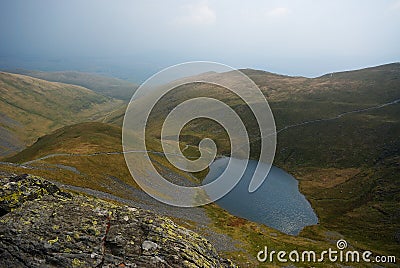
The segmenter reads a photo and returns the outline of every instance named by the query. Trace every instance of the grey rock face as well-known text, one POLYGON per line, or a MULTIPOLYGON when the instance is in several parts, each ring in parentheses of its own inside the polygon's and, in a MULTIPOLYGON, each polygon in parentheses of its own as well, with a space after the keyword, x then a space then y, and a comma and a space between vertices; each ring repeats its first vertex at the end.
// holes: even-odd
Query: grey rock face
POLYGON ((43 179, 33 176, 32 175, 0 177, 0 206, 2 213, 0 220, 0 267, 236 267, 230 261, 220 257, 212 245, 205 239, 193 232, 177 225, 168 218, 158 216, 149 211, 115 204, 99 199, 83 195, 70 194, 61 191, 58 187, 43 179))

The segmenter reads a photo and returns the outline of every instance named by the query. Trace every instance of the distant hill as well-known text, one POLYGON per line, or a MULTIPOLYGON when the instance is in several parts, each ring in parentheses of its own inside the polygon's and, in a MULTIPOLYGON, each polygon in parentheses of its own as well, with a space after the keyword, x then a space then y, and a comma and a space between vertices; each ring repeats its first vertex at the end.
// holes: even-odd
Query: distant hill
POLYGON ((17 69, 15 70, 8 70, 8 72, 26 75, 37 78, 53 82, 59 82, 81 86, 92 90, 100 94, 114 98, 123 100, 128 101, 132 96, 135 90, 138 86, 137 85, 127 81, 111 77, 102 76, 94 74, 74 71, 67 71, 47 72, 31 70, 17 69))
POLYGON ((119 108, 123 105, 124 101, 114 99, 100 95, 88 89, 78 86, 47 81, 22 75, 0 72, 0 156, 10 155, 33 143, 39 137, 63 126, 86 121, 103 120, 106 115, 119 108))
MULTIPOLYGON (((400 180, 399 176, 400 146, 400 64, 396 63, 364 69, 311 78, 283 76, 255 70, 241 70, 246 74, 259 86, 268 100, 275 118, 278 133, 277 138, 277 148, 274 163, 299 178, 301 189, 317 212, 321 226, 334 230, 353 238, 372 248, 381 248, 382 244, 390 252, 398 252, 400 237, 400 211, 398 205, 400 198, 400 180)), ((160 137, 162 124, 171 109, 186 99, 204 96, 212 96, 231 106, 241 116, 249 134, 251 145, 251 157, 257 158, 260 148, 258 126, 251 112, 243 102, 226 89, 214 85, 197 83, 179 87, 164 96, 152 111, 151 122, 147 124, 146 134, 156 138, 160 137)), ((227 136, 221 127, 201 118, 186 125, 181 132, 181 140, 196 147, 201 139, 207 137, 215 140, 219 154, 229 155, 230 147, 227 136)), ((230 73, 224 74, 211 74, 222 80, 228 80, 230 73)), ((305 228, 315 231, 318 227, 305 228)))
POLYGON ((384 65, 357 70, 327 74, 316 78, 294 77, 277 75, 262 71, 246 69, 240 70, 250 77, 261 89, 267 97, 269 101, 297 99, 308 100, 330 100, 336 102, 369 103, 389 101, 399 97, 400 63, 393 63, 384 65))
MULTIPOLYGON (((212 221, 212 227, 238 240, 250 256, 255 256, 259 250, 259 245, 273 245, 274 241, 284 248, 327 248, 325 242, 334 247, 332 241, 343 238, 356 248, 367 249, 382 254, 397 254, 400 249, 400 211, 398 206, 400 198, 400 139, 400 102, 392 102, 400 98, 400 64, 391 64, 360 70, 330 74, 316 78, 292 77, 278 75, 256 70, 241 70, 258 84, 269 102, 275 117, 278 133, 278 143, 274 164, 294 175, 299 181, 300 190, 311 203, 319 218, 319 224, 305 228, 299 237, 286 236, 267 228, 235 217, 211 205, 205 208, 212 221)), ((40 139, 29 148, 6 160, 21 163, 36 159, 49 154, 60 153, 84 154, 80 155, 50 157, 33 163, 29 172, 46 177, 52 177, 61 182, 111 193, 123 197, 129 197, 129 186, 135 186, 126 167, 122 154, 95 154, 95 152, 121 151, 121 128, 103 123, 84 123, 62 128, 40 139), (80 172, 68 170, 69 166, 75 168, 80 172), (56 170, 55 165, 64 165, 56 170)), ((245 105, 224 89, 202 84, 183 86, 165 97, 154 109, 151 116, 153 120, 146 132, 151 143, 151 149, 161 151, 158 141, 161 123, 172 107, 183 100, 197 96, 212 96, 220 99, 241 113, 247 124, 252 144, 252 157, 257 158, 259 139, 257 126, 245 105)), ((218 149, 221 154, 228 155, 230 149, 223 131, 215 124, 202 120, 184 126, 181 136, 182 145, 197 145, 201 138, 208 137, 217 141, 218 149)), ((161 156, 154 156, 155 164, 169 176, 190 179, 190 174, 177 173, 161 156)), ((121 125, 125 109, 120 106, 105 116, 103 121, 121 125)), ((238 254, 230 252, 232 258, 239 263, 246 263, 249 258, 245 257, 241 262, 238 254)), ((22 171, 26 167, 9 167, 11 171, 22 171)), ((206 172, 199 174, 200 180, 206 172)), ((169 207, 168 213, 173 213, 169 207)))
POLYGON ((378 66, 370 67, 362 69, 339 72, 335 72, 324 75, 318 78, 352 79, 363 80, 382 80, 386 78, 389 79, 400 79, 400 63, 391 63, 387 64, 378 66))

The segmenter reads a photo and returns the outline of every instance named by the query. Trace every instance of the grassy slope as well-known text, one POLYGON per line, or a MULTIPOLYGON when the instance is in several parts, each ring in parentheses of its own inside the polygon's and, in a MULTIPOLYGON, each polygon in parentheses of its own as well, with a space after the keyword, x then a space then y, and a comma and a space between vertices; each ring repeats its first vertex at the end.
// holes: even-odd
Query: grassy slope
MULTIPOLYGON (((398 105, 377 110, 346 116, 337 121, 323 122, 286 130, 278 135, 278 145, 275 164, 286 169, 300 179, 300 187, 312 204, 320 218, 321 224, 305 229, 299 238, 292 238, 257 224, 251 223, 228 214, 212 204, 206 208, 214 221, 213 227, 217 230, 231 235, 242 242, 242 247, 248 250, 247 254, 226 253, 243 264, 253 259, 260 246, 272 245, 276 248, 325 248, 327 241, 333 241, 341 236, 336 231, 345 235, 346 240, 358 248, 371 249, 377 252, 396 254, 399 250, 399 243, 394 239, 399 230, 398 211, 400 185, 398 176, 399 150, 398 137, 399 132, 398 105)), ((258 83, 268 97, 279 129, 287 125, 317 118, 334 116, 342 112, 375 105, 399 97, 399 65, 378 67, 380 74, 375 77, 369 74, 371 70, 376 75, 376 69, 358 71, 353 79, 348 72, 344 78, 337 75, 312 79, 283 77, 258 71, 248 70, 250 77, 258 83), (373 80, 363 79, 372 76, 373 80)), ((52 152, 84 150, 114 150, 119 148, 120 141, 117 137, 120 130, 107 125, 100 124, 96 127, 83 124, 67 132, 76 133, 81 128, 80 140, 73 140, 74 134, 68 134, 66 138, 61 135, 57 142, 43 143, 37 148, 20 154, 10 160, 22 162, 52 152), (113 138, 97 137, 97 132, 106 133, 107 129, 114 132, 113 138)), ((122 156, 98 156, 90 158, 82 157, 73 161, 70 157, 50 159, 44 162, 64 164, 79 167, 96 179, 90 180, 79 178, 74 173, 63 171, 64 176, 57 176, 69 183, 107 191, 102 185, 106 182, 104 174, 116 174, 120 178, 129 178, 122 156)), ((184 130, 184 141, 195 144, 203 136, 212 135, 222 141, 220 147, 227 147, 223 143, 224 137, 209 123, 199 129, 199 121, 193 126, 187 126, 184 130)), ((221 98, 240 110, 240 103, 221 92, 221 98)), ((169 107, 160 105, 159 114, 154 114, 155 118, 164 113, 169 107)), ((155 121, 152 135, 156 136, 159 123, 155 121)), ((187 91, 177 99, 197 94, 187 91)), ((110 118, 121 118, 116 111, 110 118)), ((202 87, 197 90, 206 93, 202 87)), ((53 173, 46 171, 52 178, 53 173)), ((219 148, 224 152, 228 148, 219 148)), ((160 147, 155 143, 154 148, 160 147)), ((256 264, 251 262, 250 267, 256 264)))
MULTIPOLYGON (((18 173, 26 172, 71 185, 85 187, 110 193, 117 196, 128 199, 132 198, 131 193, 127 192, 122 188, 109 187, 111 183, 107 176, 115 176, 127 184, 137 187, 130 175, 122 155, 97 155, 95 156, 59 156, 38 162, 31 165, 40 169, 26 169, 19 167, 13 167, 1 166, 0 169, 18 173), (51 164, 60 164, 76 168, 82 173, 78 174, 67 170, 54 168, 51 164), (53 167, 50 171, 47 167, 53 167)), ((243 250, 238 252, 222 252, 222 254, 234 260, 243 267, 257 267, 258 264, 254 256, 265 245, 279 249, 314 249, 320 251, 332 245, 324 238, 316 240, 310 240, 306 238, 294 238, 288 235, 280 233, 271 228, 233 216, 215 205, 207 205, 206 209, 213 222, 209 227, 215 231, 227 234, 240 242, 239 248, 243 250)), ((16 155, 5 160, 20 163, 50 154, 63 153, 88 154, 97 152, 110 152, 121 151, 121 129, 115 126, 98 122, 82 123, 61 128, 52 133, 41 138, 34 144, 16 155)), ((187 228, 199 231, 195 222, 190 223, 176 217, 177 222, 183 222, 187 228)), ((164 168, 172 168, 163 157, 158 156, 154 158, 164 168)), ((156 143, 150 143, 150 148, 158 150, 156 143)), ((191 156, 190 150, 184 151, 191 156)))
MULTIPOLYGON (((277 250, 294 250, 312 250, 321 251, 329 247, 334 247, 333 242, 342 236, 331 231, 323 226, 317 226, 307 231, 304 236, 296 237, 286 235, 260 224, 253 223, 231 215, 217 206, 209 205, 205 207, 212 220, 210 227, 215 231, 227 234, 242 243, 238 246, 245 251, 222 253, 226 256, 233 259, 244 267, 255 267, 259 264, 255 260, 255 254, 266 245, 277 250)), ((115 191, 115 187, 110 187, 109 176, 117 177, 129 185, 136 186, 129 173, 122 155, 97 155, 95 156, 59 156, 41 161, 32 165, 40 169, 28 169, 2 166, 1 168, 14 172, 27 172, 72 185, 90 188, 110 193, 128 199, 132 198, 129 193, 125 193, 123 187, 115 191), (82 174, 78 174, 67 170, 54 168, 49 170, 45 168, 53 164, 60 164, 77 168, 82 174)), ((61 128, 52 133, 41 138, 34 144, 20 153, 5 160, 20 163, 54 153, 67 153, 84 154, 121 151, 121 129, 115 126, 98 122, 82 123, 61 128)), ((366 248, 365 244, 355 239, 345 237, 356 248, 366 248)), ((165 159, 159 156, 156 160, 169 167, 165 159)), ((357 172, 350 170, 347 175, 350 176, 357 172)), ((197 228, 186 222, 188 228, 197 228)), ((196 152, 188 153, 191 157, 196 152)), ((386 252, 378 250, 376 252, 386 252)))
POLYGON ((59 82, 81 86, 92 90, 100 94, 114 98, 123 100, 127 101, 131 98, 134 91, 138 86, 127 81, 111 77, 102 76, 93 74, 74 71, 43 72, 39 71, 18 69, 10 72, 26 75, 37 78, 53 82, 59 82))
MULTIPOLYGON (((41 137, 36 143, 12 157, 5 159, 7 161, 21 163, 47 155, 57 153, 88 154, 102 152, 122 152, 121 137, 121 128, 115 126, 97 122, 91 122, 89 123, 82 123, 61 128, 48 135, 41 137)), ((79 174, 60 169, 56 169, 52 171, 46 170, 30 170, 31 173, 55 179, 67 184, 110 192, 110 190, 106 187, 110 182, 107 177, 112 176, 120 178, 129 184, 135 186, 134 182, 131 177, 125 163, 123 155, 98 155, 94 156, 62 156, 51 158, 32 165, 40 167, 42 163, 49 164, 60 164, 77 168, 81 174, 79 174)))
MULTIPOLYGON (((312 124, 286 130, 279 135, 275 163, 295 175, 300 181, 301 190, 311 202, 320 219, 321 225, 329 229, 339 231, 347 237, 363 243, 369 248, 383 249, 393 254, 399 252, 400 234, 399 214, 400 192, 399 168, 400 128, 399 116, 400 104, 357 114, 350 114, 337 120, 312 124)), ((286 124, 296 123, 291 113, 304 118, 325 118, 346 111, 373 106, 400 98, 400 63, 362 70, 329 75, 301 83, 314 90, 305 95, 299 94, 297 101, 272 101, 271 105, 277 121, 277 125, 282 127, 286 124), (286 106, 291 108, 281 109, 286 106)), ((303 233, 311 238, 315 237, 312 226, 303 233)))
MULTIPOLYGON (((123 101, 117 100, 102 96, 88 89, 82 87, 46 81, 26 76, 0 72, 0 105, 1 109, 0 116, 0 131, 6 135, 1 135, 0 146, 4 144, 7 148, 17 149, 33 143, 37 138, 60 127, 84 121, 102 120, 108 114, 122 105, 123 101), (14 148, 8 144, 17 144, 19 148, 14 148)), ((13 150, 7 152, 5 147, 0 155, 6 155, 13 152, 13 150)))
MULTIPOLYGON (((302 234, 313 239, 318 232, 321 236, 321 227, 340 232, 349 239, 363 244, 366 248, 384 250, 393 254, 400 251, 399 239, 400 233, 399 208, 400 194, 399 165, 400 105, 396 104, 379 109, 346 115, 340 119, 315 123, 288 129, 279 133, 275 164, 285 169, 300 179, 300 188, 313 205, 320 219, 320 226, 308 228, 302 234)), ((277 129, 310 120, 335 117, 341 113, 374 106, 400 98, 400 64, 391 64, 363 70, 335 74, 313 79, 297 77, 293 78, 252 70, 244 70, 260 87, 268 99, 276 120, 277 129)), ((212 96, 223 100, 234 108, 244 113, 243 118, 251 118, 250 114, 229 92, 206 85, 197 85, 190 88, 188 86, 178 89, 155 108, 149 133, 154 137, 159 137, 161 122, 173 105, 189 97, 206 95, 213 91, 212 96)), ((202 125, 198 122, 193 122, 185 127, 181 137, 185 141, 196 146, 202 137, 211 136, 217 140, 220 153, 227 153, 229 149, 221 129, 203 120, 202 125)), ((252 136, 252 156, 257 158, 258 150, 256 126, 251 120, 247 120, 246 124, 252 136)))
MULTIPOLYGON (((300 181, 300 188, 310 201, 318 214, 322 227, 340 232, 372 249, 384 249, 392 253, 398 252, 400 239, 399 210, 400 197, 399 164, 400 106, 397 104, 379 109, 347 115, 336 120, 315 123, 288 129, 279 134, 275 161, 275 165, 280 166, 296 176, 300 181)), ((366 69, 330 74, 312 79, 300 77, 288 77, 255 70, 243 70, 261 89, 268 100, 275 117, 277 131, 289 125, 317 119, 334 117, 344 112, 371 107, 400 98, 400 64, 396 63, 366 69)), ((248 120, 251 116, 242 103, 226 90, 206 85, 197 84, 190 86, 184 86, 169 94, 155 108, 149 130, 150 136, 158 138, 163 120, 172 107, 183 100, 196 96, 212 96, 224 101, 242 114, 252 138, 252 155, 256 158, 258 154, 257 127, 253 120, 248 120)), ((205 120, 197 120, 184 127, 180 140, 196 146, 201 138, 212 136, 218 145, 219 153, 229 154, 229 146, 225 133, 219 128, 205 120)), ((315 230, 308 228, 302 234, 311 238, 315 237, 315 230)))

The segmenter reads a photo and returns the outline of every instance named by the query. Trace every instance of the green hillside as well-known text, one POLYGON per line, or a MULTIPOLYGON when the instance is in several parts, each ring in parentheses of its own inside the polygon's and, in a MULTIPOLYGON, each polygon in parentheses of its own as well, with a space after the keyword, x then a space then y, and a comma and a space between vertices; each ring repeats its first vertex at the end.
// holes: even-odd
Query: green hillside
POLYGON ((17 69, 15 70, 11 70, 10 72, 29 76, 53 82, 59 82, 63 83, 76 85, 84 87, 92 90, 100 94, 114 98, 129 101, 138 85, 136 85, 127 81, 111 77, 104 76, 88 73, 73 71, 67 71, 47 72, 31 70, 17 69))
MULTIPOLYGON (((19 153, 3 161, 22 163, 48 155, 64 153, 77 155, 75 156, 61 156, 50 158, 45 161, 39 161, 36 165, 40 167, 42 163, 53 164, 59 164, 76 168, 79 172, 72 172, 68 169, 56 168, 54 170, 43 168, 36 170, 34 174, 50 177, 67 184, 110 192, 106 187, 110 182, 108 181, 107 174, 126 180, 131 177, 122 154, 109 156, 100 154, 92 157, 87 155, 97 153, 118 152, 122 152, 121 137, 121 129, 118 127, 98 122, 88 122, 64 127, 38 139, 35 143, 19 153)), ((134 185, 133 179, 129 179, 129 183, 134 185)), ((32 163, 33 167, 36 164, 32 163)))
MULTIPOLYGON (((316 211, 321 225, 304 229, 303 234, 312 239, 315 235, 315 229, 322 227, 337 231, 362 243, 371 248, 384 248, 389 252, 398 252, 400 248, 400 205, 400 181, 399 176, 400 138, 400 64, 391 64, 383 66, 324 76, 318 78, 288 77, 255 70, 242 70, 257 83, 267 98, 274 114, 278 132, 277 141, 277 149, 274 164, 284 169, 299 179, 301 190, 306 196, 316 211)), ((161 125, 170 110, 177 104, 187 99, 199 96, 212 96, 225 102, 241 115, 250 135, 252 157, 257 159, 260 149, 258 127, 249 110, 238 98, 225 89, 212 85, 196 83, 182 86, 164 96, 153 110, 146 134, 154 138, 160 138, 161 125)), ((228 155, 230 150, 226 135, 220 126, 201 119, 191 122, 182 129, 181 140, 196 147, 203 137, 213 138, 217 144, 219 153, 228 155)))
MULTIPOLYGON (((257 253, 261 245, 267 244, 275 249, 309 249, 322 250, 333 245, 334 241, 344 235, 347 241, 353 246, 360 249, 368 248, 379 254, 386 254, 396 252, 397 247, 378 237, 372 243, 356 236, 346 233, 346 231, 356 230, 362 226, 373 229, 377 236, 388 233, 393 227, 387 226, 387 222, 376 218, 376 214, 363 215, 363 224, 341 214, 341 211, 330 212, 331 218, 327 218, 319 212, 328 209, 345 209, 345 202, 341 202, 341 206, 330 207, 328 203, 324 203, 324 199, 334 198, 339 203, 341 198, 346 202, 349 189, 356 195, 362 190, 357 186, 364 186, 370 182, 369 178, 362 172, 355 168, 340 169, 336 168, 307 168, 302 170, 298 177, 302 177, 301 184, 301 189, 311 201, 321 220, 321 225, 306 228, 298 237, 289 236, 267 227, 231 215, 213 204, 202 208, 213 223, 205 230, 199 231, 199 222, 194 219, 190 223, 184 216, 174 215, 173 208, 168 207, 167 213, 174 217, 176 221, 184 225, 188 228, 210 236, 211 229, 237 240, 241 253, 227 249, 220 251, 226 256, 243 265, 257 253), (345 226, 338 223, 347 220, 345 226), (386 243, 384 247, 379 246, 382 241, 386 243), (381 226, 378 230, 372 226, 381 226)), ((26 163, 23 167, 2 165, 0 169, 17 173, 23 172, 37 175, 69 185, 82 187, 96 190, 129 200, 135 200, 139 198, 146 204, 151 201, 150 196, 146 199, 131 190, 130 187, 138 188, 129 173, 122 154, 113 154, 121 151, 121 128, 98 122, 67 126, 41 138, 37 142, 20 153, 4 161, 22 163, 48 156, 52 157, 30 163, 26 163)), ((164 157, 151 157, 159 169, 166 174, 178 174, 166 161, 164 157)), ((387 200, 383 203, 369 203, 363 204, 368 208, 388 209, 381 204, 391 205, 395 209, 395 200, 387 200)), ((156 211, 165 211, 164 207, 158 202, 151 208, 156 211)), ((160 150, 155 144, 150 143, 150 149, 160 150)), ((381 196, 387 189, 384 185, 379 190, 381 196)), ((387 172, 389 167, 382 167, 383 172, 387 172)), ((365 208, 361 206, 357 208, 362 212, 365 208)), ((391 191, 395 189, 396 185, 391 185, 391 191)), ((183 179, 191 179, 187 175, 183 179)))
MULTIPOLYGON (((262 245, 267 244, 275 249, 322 249, 332 245, 339 238, 345 238, 354 248, 371 250, 376 253, 396 255, 400 250, 400 178, 400 140, 400 104, 396 102, 400 97, 400 63, 324 76, 318 78, 288 77, 255 70, 244 70, 261 88, 268 99, 276 121, 278 133, 277 151, 274 164, 294 175, 299 180, 300 190, 311 203, 319 218, 319 224, 305 228, 298 237, 282 234, 270 228, 235 217, 212 204, 203 208, 212 222, 207 228, 231 237, 241 246, 236 250, 224 249, 224 254, 244 266, 256 267, 257 263, 245 263, 253 258, 262 245)), ((64 127, 40 139, 30 147, 6 161, 23 163, 48 155, 60 153, 69 155, 58 155, 27 164, 30 173, 57 180, 67 184, 99 190, 124 198, 142 198, 138 192, 132 197, 129 186, 137 189, 126 167, 122 154, 106 154, 121 151, 121 129, 117 125, 122 123, 124 108, 120 107, 107 115, 104 121, 114 124, 86 123, 64 127)), ((197 96, 212 96, 222 100, 238 112, 245 121, 252 143, 252 157, 256 159, 259 152, 259 132, 250 112, 243 102, 223 88, 198 83, 183 86, 165 96, 151 114, 152 122, 148 125, 147 138, 151 149, 160 151, 160 127, 166 115, 178 102, 197 96)), ((196 146, 203 136, 215 139, 220 154, 229 155, 229 143, 225 133, 218 125, 206 120, 194 120, 184 127, 181 137, 182 146, 187 144, 196 146)), ((176 170, 161 155, 153 155, 152 159, 159 170, 177 179, 197 182, 193 176, 176 170)), ((193 229, 199 228, 197 224, 177 215, 177 221, 193 229)), ((27 167, 2 166, 9 171, 22 172, 27 167)), ((199 153, 191 147, 184 153, 193 156, 199 153)), ((194 175, 201 180, 207 174, 206 170, 194 175)), ((155 205, 154 209, 162 209, 162 205, 155 205)), ((172 214, 174 209, 170 208, 167 212, 172 214)))
MULTIPOLYGON (((324 231, 320 231, 320 238, 313 240, 303 237, 295 237, 281 233, 271 228, 236 217, 231 215, 217 206, 212 204, 201 208, 177 208, 162 204, 140 191, 131 176, 126 166, 124 158, 121 153, 121 128, 111 125, 98 122, 92 122, 63 127, 39 139, 36 143, 14 156, 3 160, 16 163, 22 163, 21 167, 0 162, 0 171, 34 174, 58 183, 63 183, 67 189, 96 196, 102 198, 109 199, 128 204, 132 206, 141 207, 172 217, 174 221, 194 231, 198 232, 214 243, 223 256, 233 259, 243 267, 259 267, 254 257, 263 245, 267 244, 277 249, 309 249, 322 250, 333 245, 329 241, 332 237, 325 236, 324 231), (45 155, 50 157, 40 160, 45 155), (101 191, 100 194, 90 190, 101 191), (27 162, 35 159, 39 161, 27 162)), ((165 175, 177 179, 194 181, 190 175, 175 170, 162 156, 150 155, 157 169, 165 175)), ((154 141, 150 141, 150 149, 159 150, 156 146, 154 141)))
POLYGON ((108 114, 117 109, 123 104, 123 101, 114 99, 100 95, 88 89, 78 86, 45 81, 27 76, 0 72, 0 156, 10 155, 31 144, 39 137, 63 126, 86 121, 103 120, 108 114))

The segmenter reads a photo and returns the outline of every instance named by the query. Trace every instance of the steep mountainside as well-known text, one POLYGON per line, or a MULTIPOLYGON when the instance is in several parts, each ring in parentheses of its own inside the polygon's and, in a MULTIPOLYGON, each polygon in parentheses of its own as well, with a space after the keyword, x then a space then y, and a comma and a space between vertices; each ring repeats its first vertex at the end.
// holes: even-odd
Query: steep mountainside
MULTIPOLYGON (((33 173, 39 175, 46 176, 46 174, 62 182, 67 184, 99 190, 106 192, 113 193, 115 189, 109 186, 111 177, 120 179, 124 183, 135 186, 135 184, 129 173, 122 153, 121 136, 121 128, 114 126, 97 122, 82 123, 61 128, 50 134, 42 137, 34 144, 16 155, 4 160, 17 163, 22 163, 48 155, 55 155, 45 160, 50 166, 41 166, 45 161, 38 161, 38 163, 32 163, 33 166, 37 165, 43 168, 42 173, 33 173), (61 172, 59 176, 51 175, 54 168, 54 172, 61 172), (64 167, 73 167, 73 169, 61 169, 64 167), (119 152, 119 154, 114 154, 106 155, 108 153, 119 152)), ((128 194, 123 191, 125 198, 128 194)))
MULTIPOLYGON (((334 230, 363 243, 372 248, 384 248, 392 253, 398 251, 400 246, 399 204, 400 196, 399 164, 400 154, 400 64, 396 63, 372 68, 323 76, 315 79, 282 76, 256 70, 243 70, 262 90, 268 100, 275 118, 278 133, 277 148, 274 164, 288 171, 300 180, 300 188, 310 201, 318 214, 321 226, 334 230)), ((180 86, 165 96, 155 107, 151 116, 152 120, 146 133, 151 137, 159 138, 161 126, 168 112, 179 103, 187 99, 200 96, 212 96, 225 102, 241 115, 250 136, 252 157, 257 158, 260 149, 258 126, 253 116, 244 103, 226 89, 201 83, 180 86)), ((215 139, 220 154, 228 155, 230 149, 226 134, 220 126, 209 121, 210 120, 192 120, 181 132, 181 140, 196 147, 202 138, 207 137, 215 139)), ((314 237, 313 230, 319 226, 307 228, 303 233, 309 232, 310 239, 314 237)), ((206 74, 228 79, 230 74, 206 74)))
MULTIPOLYGON (((208 239, 215 247, 221 255, 233 260, 243 267, 258 267, 259 263, 255 257, 261 245, 267 244, 272 247, 286 249, 302 249, 315 248, 323 250, 334 245, 332 241, 339 238, 339 234, 325 234, 325 230, 319 231, 319 239, 310 239, 302 237, 294 237, 277 231, 271 228, 233 216, 215 205, 192 208, 180 208, 162 204, 141 191, 132 178, 126 166, 121 149, 121 128, 98 122, 73 125, 61 128, 52 133, 41 138, 36 143, 14 156, 4 160, 13 162, 0 162, 0 170, 18 174, 27 173, 34 174, 50 180, 61 188, 125 204, 129 206, 150 210, 160 215, 164 215, 187 228, 200 234, 208 239)), ((150 157, 157 169, 173 182, 184 185, 199 185, 198 178, 175 169, 168 163, 162 154, 150 153, 150 157)), ((148 148, 156 151, 161 151, 153 140, 148 148)))
POLYGON ((138 85, 136 85, 127 81, 111 77, 102 76, 94 74, 74 71, 68 71, 48 72, 29 70, 20 69, 12 70, 8 72, 25 75, 41 79, 52 82, 58 82, 75 85, 81 86, 92 90, 102 95, 107 96, 118 99, 129 101, 138 85))
POLYGON ((82 87, 58 83, 50 82, 26 76, 1 72, 0 74, 0 156, 10 155, 33 143, 39 137, 63 126, 85 121, 102 120, 107 115, 122 105, 123 101, 102 96, 88 89, 82 87))
MULTIPOLYGON (((332 246, 337 239, 344 238, 355 248, 371 250, 379 254, 397 254, 400 249, 399 203, 400 199, 399 161, 400 111, 400 63, 362 70, 328 75, 313 79, 282 76, 254 70, 244 70, 262 89, 268 99, 276 120, 278 135, 278 145, 274 164, 293 174, 299 181, 300 189, 311 203, 319 218, 319 225, 305 228, 298 238, 282 234, 270 228, 235 217, 214 205, 187 210, 182 210, 160 204, 138 190, 126 167, 121 149, 121 127, 100 123, 85 123, 62 128, 38 140, 35 144, 6 161, 24 164, 1 163, 2 169, 19 173, 28 169, 30 173, 54 179, 76 190, 125 202, 132 202, 136 206, 153 210, 173 217, 189 228, 199 232, 210 240, 217 237, 213 242, 218 250, 243 265, 256 266, 255 256, 263 244, 279 249, 325 249, 332 246), (229 247, 235 244, 241 246, 235 248, 229 247)), ((256 158, 259 150, 257 127, 245 105, 224 89, 196 84, 180 88, 168 95, 155 108, 151 116, 154 120, 148 127, 150 148, 155 151, 162 151, 158 140, 161 123, 170 109, 183 100, 197 96, 211 96, 219 98, 239 112, 246 121, 252 144, 252 157, 256 158)), ((215 138, 220 154, 229 154, 229 145, 226 141, 226 134, 217 125, 205 120, 190 121, 181 134, 182 148, 186 145, 197 145, 202 137, 215 138)), ((207 174, 207 170, 196 174, 188 174, 174 169, 161 154, 151 154, 151 158, 158 169, 172 181, 198 183, 207 174)), ((124 108, 107 115, 105 121, 115 124, 122 123, 124 108)), ((194 146, 184 153, 190 156, 199 155, 194 146)))

